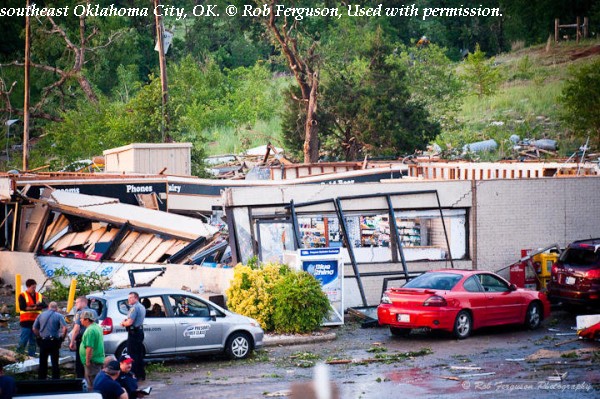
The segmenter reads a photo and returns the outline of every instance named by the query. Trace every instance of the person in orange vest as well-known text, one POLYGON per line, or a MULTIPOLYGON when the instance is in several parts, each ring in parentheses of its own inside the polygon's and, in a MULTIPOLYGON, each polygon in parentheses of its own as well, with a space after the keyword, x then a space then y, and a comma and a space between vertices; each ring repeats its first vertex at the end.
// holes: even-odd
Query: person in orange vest
POLYGON ((36 292, 37 285, 36 281, 32 279, 28 279, 26 282, 26 290, 19 295, 20 321, 21 331, 19 344, 16 351, 24 354, 26 345, 27 347, 29 356, 35 356, 36 350, 36 337, 33 331, 33 325, 36 319, 47 306, 44 302, 42 295, 38 292, 36 292))

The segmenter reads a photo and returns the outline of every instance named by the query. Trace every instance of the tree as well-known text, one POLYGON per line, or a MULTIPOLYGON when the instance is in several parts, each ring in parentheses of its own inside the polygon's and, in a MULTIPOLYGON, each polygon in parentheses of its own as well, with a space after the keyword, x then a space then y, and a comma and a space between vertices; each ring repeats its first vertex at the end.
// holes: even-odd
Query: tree
POLYGON ((375 156, 399 156, 422 148, 439 133, 439 125, 431 121, 429 114, 421 102, 413 100, 408 86, 407 66, 399 62, 392 46, 384 39, 382 31, 378 29, 372 36, 363 36, 368 44, 364 53, 358 55, 354 61, 345 65, 334 65, 327 69, 327 79, 323 86, 323 95, 322 108, 327 117, 323 119, 324 127, 329 133, 323 147, 330 154, 335 157, 342 157, 347 160, 356 160, 366 155, 375 156))
POLYGON ((577 137, 585 138, 586 136, 591 135, 592 142, 600 147, 600 59, 597 60, 572 71, 563 89, 560 99, 563 109, 563 120, 574 130, 577 137))
POLYGON ((493 58, 486 60, 484 52, 480 49, 479 43, 476 45, 475 53, 470 53, 465 61, 463 76, 468 83, 470 84, 472 92, 476 94, 480 98, 494 93, 497 89, 501 81, 500 71, 493 66, 494 60, 493 58))
POLYGON ((303 56, 298 43, 298 19, 294 19, 290 24, 286 16, 282 24, 276 17, 275 9, 277 5, 277 0, 272 0, 268 3, 270 12, 267 25, 275 40, 286 59, 289 67, 300 89, 301 96, 293 99, 303 104, 304 116, 304 141, 303 150, 305 163, 313 163, 319 160, 319 146, 317 108, 319 87, 319 79, 318 56, 316 52, 318 41, 313 41, 303 56))

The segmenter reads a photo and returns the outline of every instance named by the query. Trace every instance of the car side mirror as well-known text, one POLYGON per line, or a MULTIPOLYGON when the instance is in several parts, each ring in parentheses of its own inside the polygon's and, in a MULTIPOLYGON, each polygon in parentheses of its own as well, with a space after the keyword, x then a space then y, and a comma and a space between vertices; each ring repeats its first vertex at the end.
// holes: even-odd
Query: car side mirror
POLYGON ((516 291, 517 289, 516 285, 514 284, 510 284, 509 289, 511 291, 516 291))
POLYGON ((217 314, 215 310, 214 309, 210 309, 209 314, 209 315, 213 321, 216 321, 216 318, 217 314))

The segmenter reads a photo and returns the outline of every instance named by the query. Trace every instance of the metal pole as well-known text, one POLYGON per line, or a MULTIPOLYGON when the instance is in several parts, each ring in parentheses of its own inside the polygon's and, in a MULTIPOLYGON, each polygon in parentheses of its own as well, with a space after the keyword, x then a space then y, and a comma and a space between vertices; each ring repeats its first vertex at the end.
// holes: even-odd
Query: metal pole
POLYGON ((290 207, 292 223, 294 236, 295 246, 296 244, 296 249, 302 248, 300 238, 300 233, 295 206, 293 200, 291 200, 290 203, 290 207))
MULTIPOLYGON (((30 86, 29 82, 30 62, 30 20, 29 13, 26 13, 25 22, 25 45, 24 80, 24 109, 23 120, 24 124, 23 139, 23 171, 28 170, 28 161, 29 153, 28 155, 29 132, 29 108, 30 96, 29 92, 30 86)), ((29 10, 30 4, 30 0, 26 0, 26 4, 27 10, 29 10)))
POLYGON ((352 244, 350 240, 347 227, 342 208, 341 201, 339 198, 336 198, 334 202, 339 221, 339 224, 342 229, 342 235, 346 244, 346 245, 351 262, 363 304, 364 307, 368 306, 360 274, 353 250, 352 244))
MULTIPOLYGON (((407 266, 403 250, 401 237, 398 232, 398 228, 396 220, 395 214, 390 195, 386 195, 386 199, 388 204, 388 209, 390 221, 389 228, 394 230, 393 238, 394 236, 400 256, 403 269, 407 281, 409 277, 408 274, 407 266)), ((390 238, 392 237, 391 230, 390 232, 390 238)))
POLYGON ((443 228, 449 256, 451 267, 453 270, 454 266, 448 236, 446 227, 444 219, 443 212, 441 205, 441 204, 437 190, 436 191, 436 197, 437 201, 443 228))
MULTIPOLYGON (((159 52, 159 60, 162 95, 161 94, 162 102, 162 113, 161 130, 163 142, 169 142, 170 138, 168 134, 165 133, 167 123, 166 108, 168 101, 168 87, 167 80, 166 61, 164 52, 163 33, 162 18, 155 11, 155 17, 157 40, 159 52)), ((154 0, 154 5, 156 11, 161 0, 154 0)))

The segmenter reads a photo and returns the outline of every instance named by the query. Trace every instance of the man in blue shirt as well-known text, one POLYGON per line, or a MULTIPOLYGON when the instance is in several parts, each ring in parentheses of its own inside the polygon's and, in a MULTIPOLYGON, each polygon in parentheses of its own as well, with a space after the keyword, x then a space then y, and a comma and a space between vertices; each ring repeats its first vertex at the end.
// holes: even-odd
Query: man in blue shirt
POLYGON ((46 379, 48 372, 48 355, 51 359, 52 369, 52 379, 60 379, 59 358, 59 350, 66 336, 67 330, 67 325, 64 317, 58 312, 58 306, 56 302, 50 302, 48 306, 48 310, 44 311, 34 322, 33 327, 33 331, 37 338, 40 349, 40 353, 38 375, 38 379, 46 379))
POLYGON ((144 362, 143 358, 144 354, 144 344, 143 346, 144 336, 143 325, 146 313, 146 309, 144 307, 139 301, 139 296, 137 292, 130 292, 128 298, 128 302, 130 306, 128 317, 120 324, 128 330, 127 348, 128 353, 134 361, 133 366, 133 372, 139 380, 144 381, 146 376, 144 368, 144 362))
POLYGON ((118 379, 119 384, 126 390, 129 399, 137 398, 138 383, 136 378, 131 371, 134 360, 128 355, 123 355, 119 358, 120 368, 120 373, 118 379))
POLYGON ((116 380, 119 376, 120 370, 119 361, 111 361, 99 372, 94 381, 93 387, 94 391, 99 392, 102 396, 103 399, 128 399, 126 391, 119 384, 116 380))
POLYGON ((10 376, 4 376, 3 372, 3 368, 4 364, 0 363, 0 399, 12 399, 15 394, 16 390, 16 383, 14 378, 10 376))

